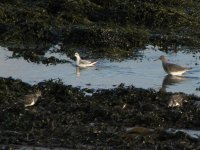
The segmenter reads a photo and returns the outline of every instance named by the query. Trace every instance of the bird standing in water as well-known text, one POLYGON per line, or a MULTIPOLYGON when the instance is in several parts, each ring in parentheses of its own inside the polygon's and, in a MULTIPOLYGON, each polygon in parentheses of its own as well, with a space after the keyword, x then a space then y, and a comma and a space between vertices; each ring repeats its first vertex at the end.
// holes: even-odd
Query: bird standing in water
POLYGON ((172 63, 169 63, 166 57, 162 55, 161 57, 160 55, 159 59, 162 61, 162 65, 165 72, 170 75, 178 75, 176 76, 181 75, 187 71, 191 70, 192 68, 187 67, 183 67, 172 63))
POLYGON ((94 66, 97 62, 98 61, 92 62, 88 60, 85 60, 81 59, 80 55, 77 53, 75 53, 76 61, 76 65, 79 67, 90 67, 94 66))

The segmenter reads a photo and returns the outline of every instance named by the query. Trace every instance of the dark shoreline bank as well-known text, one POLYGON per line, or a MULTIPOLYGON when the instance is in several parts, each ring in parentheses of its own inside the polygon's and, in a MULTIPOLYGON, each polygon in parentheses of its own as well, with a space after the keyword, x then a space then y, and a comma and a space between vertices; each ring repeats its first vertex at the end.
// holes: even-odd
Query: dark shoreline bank
POLYGON ((0 2, 0 41, 1 45, 7 47, 11 50, 28 59, 36 55, 40 55, 45 53, 48 47, 53 43, 62 42, 63 44, 61 51, 65 53, 69 56, 72 56, 77 49, 86 49, 87 53, 91 54, 95 57, 106 57, 114 59, 126 58, 128 57, 139 48, 147 44, 157 45, 160 46, 162 51, 168 51, 170 46, 175 52, 178 45, 183 45, 198 49, 200 44, 199 39, 200 28, 199 13, 198 9, 200 4, 198 1, 178 1, 174 0, 169 2, 165 0, 157 1, 140 1, 136 0, 132 1, 127 0, 122 2, 115 0, 111 1, 95 0, 69 1, 61 0, 44 0, 40 1, 36 0, 24 1, 26 0, 8 1, 3 1, 0 2))

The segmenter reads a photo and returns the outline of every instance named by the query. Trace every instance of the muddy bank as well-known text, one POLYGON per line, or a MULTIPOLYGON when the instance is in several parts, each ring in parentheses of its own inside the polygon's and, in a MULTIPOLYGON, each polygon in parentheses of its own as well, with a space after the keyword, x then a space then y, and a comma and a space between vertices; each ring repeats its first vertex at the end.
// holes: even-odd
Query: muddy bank
POLYGON ((142 47, 148 43, 155 44, 161 46, 163 50, 168 50, 172 45, 174 50, 178 45, 185 45, 193 47, 199 47, 199 13, 198 9, 200 4, 199 1, 178 1, 174 0, 169 2, 165 0, 157 1, 140 1, 136 0, 132 1, 123 1, 123 2, 114 0, 109 2, 100 0, 87 0, 77 1, 53 0, 31 1, 16 0, 15 2, 11 1, 0 1, 0 41, 1 45, 8 47, 13 51, 18 52, 20 56, 24 56, 31 58, 35 55, 44 53, 52 43, 61 42, 63 43, 63 47, 62 51, 71 56, 78 50, 86 49, 87 52, 97 57, 106 57, 118 59, 121 57, 129 57, 133 51, 137 51, 137 47, 142 47))
POLYGON ((156 92, 153 90, 146 90, 133 87, 124 87, 122 84, 116 88, 111 90, 99 90, 95 92, 93 90, 76 88, 64 85, 61 81, 47 81, 31 86, 19 80, 15 80, 11 78, 0 78, 0 126, 0 144, 5 145, 15 144, 16 145, 31 145, 49 147, 84 148, 92 149, 98 147, 120 149, 124 148, 153 149, 157 148, 164 149, 179 149, 186 148, 190 149, 199 147, 199 140, 191 137, 181 132, 170 134, 165 131, 167 128, 190 129, 199 130, 200 118, 200 110, 194 106, 194 102, 200 98, 180 93, 184 100, 181 104, 181 107, 168 107, 169 101, 173 95, 172 93, 156 92), (35 106, 25 108, 23 98, 25 94, 31 93, 36 89, 42 90, 42 95, 35 106), (85 96, 85 92, 92 93, 92 96, 85 96), (131 127, 135 127, 130 130, 126 130, 131 127))

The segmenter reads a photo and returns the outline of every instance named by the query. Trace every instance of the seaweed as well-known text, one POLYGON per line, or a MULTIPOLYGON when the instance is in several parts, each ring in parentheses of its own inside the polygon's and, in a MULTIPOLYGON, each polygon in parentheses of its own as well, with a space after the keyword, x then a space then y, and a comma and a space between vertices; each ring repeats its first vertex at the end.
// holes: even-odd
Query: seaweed
MULTIPOLYGON (((49 45, 56 42, 63 42, 64 46, 63 50, 69 54, 74 53, 74 49, 86 49, 97 56, 104 56, 113 57, 112 54, 118 52, 117 57, 128 57, 131 52, 136 51, 138 47, 142 47, 147 43, 159 45, 163 50, 172 45, 184 45, 199 48, 199 1, 188 1, 184 0, 178 1, 174 0, 169 2, 165 0, 160 1, 156 0, 152 1, 140 1, 136 0, 132 1, 128 0, 122 1, 114 0, 110 1, 94 0, 77 0, 73 1, 65 0, 43 0, 41 1, 33 0, 28 1, 18 0, 16 1, 0 1, 0 34, 1 32, 0 42, 8 46, 15 44, 16 49, 22 47, 21 45, 25 46, 27 50, 32 50, 29 46, 36 45, 49 45)), ((45 49, 40 49, 44 52, 45 52, 45 49)))
POLYGON ((132 86, 126 87, 122 84, 114 89, 93 91, 91 96, 86 96, 83 90, 68 85, 64 85, 61 80, 51 80, 42 82, 35 85, 31 86, 21 81, 10 78, 0 78, 0 109, 0 127, 1 133, 0 140, 0 144, 5 145, 9 144, 43 146, 60 147, 80 149, 87 148, 96 148, 100 147, 104 148, 108 147, 116 149, 121 148, 130 148, 137 147, 141 149, 148 147, 152 149, 159 147, 163 148, 172 146, 177 148, 182 146, 195 148, 199 143, 195 140, 178 133, 174 135, 165 132, 165 129, 172 128, 180 128, 199 129, 199 116, 200 110, 194 107, 193 102, 200 99, 191 95, 185 95, 188 101, 178 108, 168 108, 167 100, 174 93, 169 93, 157 92, 151 89, 147 90, 136 88, 132 86), (22 96, 34 90, 39 88, 42 92, 42 96, 38 99, 38 103, 34 106, 27 108, 24 107, 22 96), (134 127, 132 130, 126 131, 128 127, 134 127))

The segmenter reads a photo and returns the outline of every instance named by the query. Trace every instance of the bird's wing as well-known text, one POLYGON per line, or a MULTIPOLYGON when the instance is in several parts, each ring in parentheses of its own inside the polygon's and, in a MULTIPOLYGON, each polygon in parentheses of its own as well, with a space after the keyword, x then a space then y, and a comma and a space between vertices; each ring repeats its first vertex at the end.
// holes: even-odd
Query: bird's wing
POLYGON ((33 95, 26 95, 24 96, 25 104, 28 104, 32 102, 32 98, 30 97, 33 95))
POLYGON ((93 63, 91 61, 87 60, 80 60, 80 64, 88 64, 93 63))
POLYGON ((167 65, 167 69, 172 72, 177 71, 189 70, 190 68, 180 66, 176 64, 168 63, 167 65))

